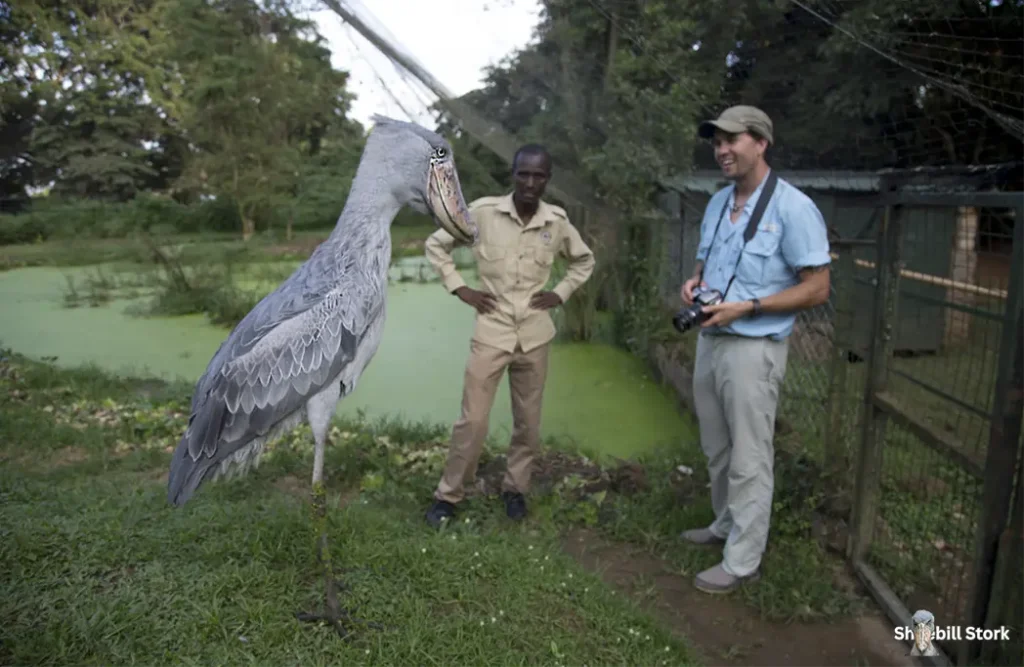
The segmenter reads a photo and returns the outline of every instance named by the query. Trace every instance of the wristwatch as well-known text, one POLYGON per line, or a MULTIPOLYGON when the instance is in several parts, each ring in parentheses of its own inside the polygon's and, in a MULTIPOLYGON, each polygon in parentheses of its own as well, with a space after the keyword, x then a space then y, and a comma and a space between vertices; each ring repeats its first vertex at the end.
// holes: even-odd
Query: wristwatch
POLYGON ((754 298, 751 300, 753 307, 753 309, 750 315, 754 318, 762 313, 760 300, 758 298, 754 298))

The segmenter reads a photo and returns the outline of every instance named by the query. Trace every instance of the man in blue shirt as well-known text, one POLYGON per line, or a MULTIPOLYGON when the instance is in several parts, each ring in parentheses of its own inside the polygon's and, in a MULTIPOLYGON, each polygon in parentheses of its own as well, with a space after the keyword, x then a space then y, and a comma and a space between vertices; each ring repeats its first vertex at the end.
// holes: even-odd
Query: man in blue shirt
POLYGON ((824 218, 811 199, 785 180, 778 178, 756 230, 746 243, 743 234, 771 173, 764 154, 773 141, 773 123, 762 110, 748 106, 734 106, 699 127, 700 137, 710 139, 724 177, 733 182, 712 196, 703 217, 695 274, 681 286, 682 302, 691 305, 696 287, 717 289, 726 296, 720 304, 703 308, 711 316, 700 326, 693 385, 702 448, 707 457, 715 521, 710 526, 684 531, 682 538, 697 544, 724 544, 722 562, 696 575, 695 587, 709 593, 728 593, 744 582, 756 580, 768 535, 774 483, 774 424, 779 391, 787 367, 788 341, 798 311, 827 302, 830 293, 829 246, 824 218))

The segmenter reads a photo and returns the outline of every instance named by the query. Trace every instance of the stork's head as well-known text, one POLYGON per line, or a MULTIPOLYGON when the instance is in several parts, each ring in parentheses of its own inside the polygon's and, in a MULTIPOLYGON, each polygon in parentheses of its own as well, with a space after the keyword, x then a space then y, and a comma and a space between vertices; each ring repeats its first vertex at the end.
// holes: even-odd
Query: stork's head
POLYGON ((913 623, 913 629, 914 643, 917 647, 919 651, 925 651, 931 644, 934 638, 935 632, 935 622, 934 615, 930 612, 926 610, 917 610, 912 617, 913 623))
POLYGON ((463 194, 451 146, 443 137, 416 124, 375 116, 374 133, 380 132, 387 136, 390 168, 384 176, 401 204, 410 206, 419 212, 431 215, 436 223, 461 243, 472 244, 476 241, 477 230, 469 215, 463 194))

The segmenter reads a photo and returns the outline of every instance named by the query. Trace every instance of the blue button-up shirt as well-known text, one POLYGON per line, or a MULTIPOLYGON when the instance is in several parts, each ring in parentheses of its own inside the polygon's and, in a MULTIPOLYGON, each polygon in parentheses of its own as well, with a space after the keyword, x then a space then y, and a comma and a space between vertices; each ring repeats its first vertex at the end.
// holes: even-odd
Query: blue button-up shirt
MULTIPOLYGON (((826 265, 831 261, 826 226, 820 210, 808 196, 781 178, 777 182, 775 192, 762 217, 756 233, 744 247, 744 231, 767 180, 767 175, 745 204, 737 221, 731 222, 729 212, 735 201, 734 184, 716 192, 707 205, 701 225, 701 238, 696 259, 705 263, 704 280, 710 287, 724 293, 735 268, 736 276, 724 297, 727 302, 746 301, 756 298, 762 299, 800 283, 798 272, 807 267, 826 265), (711 242, 718 224, 717 237, 711 242)), ((792 331, 797 313, 762 313, 758 317, 741 317, 726 327, 714 327, 704 330, 708 333, 726 333, 754 337, 768 337, 778 340, 788 337, 792 331)))

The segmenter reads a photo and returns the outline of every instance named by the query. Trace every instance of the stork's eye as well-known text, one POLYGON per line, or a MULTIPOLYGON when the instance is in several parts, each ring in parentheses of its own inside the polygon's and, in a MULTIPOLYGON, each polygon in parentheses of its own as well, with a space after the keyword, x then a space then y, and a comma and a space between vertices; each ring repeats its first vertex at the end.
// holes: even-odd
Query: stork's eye
POLYGON ((437 147, 434 152, 434 157, 439 159, 444 158, 447 154, 446 150, 442 147, 437 147))

